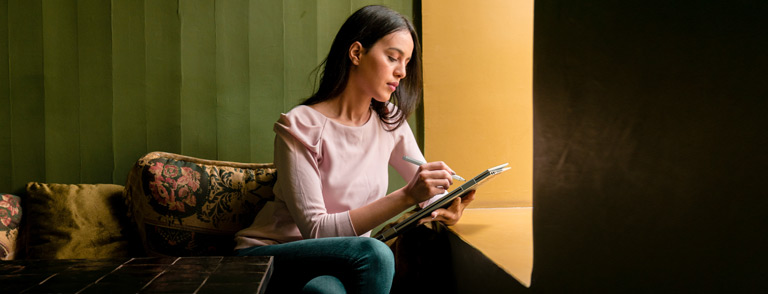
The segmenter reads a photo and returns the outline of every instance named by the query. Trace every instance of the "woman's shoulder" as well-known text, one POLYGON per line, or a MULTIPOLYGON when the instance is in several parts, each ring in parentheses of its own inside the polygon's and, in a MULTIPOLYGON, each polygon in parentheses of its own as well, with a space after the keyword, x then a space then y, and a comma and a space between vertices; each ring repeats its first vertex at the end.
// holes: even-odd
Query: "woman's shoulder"
POLYGON ((311 107, 306 105, 300 105, 296 106, 286 113, 281 115, 281 119, 287 119, 287 120, 305 123, 319 123, 321 124, 326 122, 327 118, 319 112, 311 107))
POLYGON ((280 136, 290 135, 309 147, 316 146, 322 137, 323 131, 329 119, 307 105, 300 105, 295 107, 288 112, 281 115, 274 127, 275 132, 280 136))

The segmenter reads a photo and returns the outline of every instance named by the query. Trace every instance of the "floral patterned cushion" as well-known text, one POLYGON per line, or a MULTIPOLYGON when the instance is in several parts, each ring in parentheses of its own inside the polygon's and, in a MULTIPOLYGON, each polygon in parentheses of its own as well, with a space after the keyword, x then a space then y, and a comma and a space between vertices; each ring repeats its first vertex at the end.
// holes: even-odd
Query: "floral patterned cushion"
POLYGON ((276 180, 276 170, 273 164, 253 164, 206 160, 197 158, 162 152, 153 152, 140 158, 129 174, 124 197, 129 206, 148 255, 180 256, 231 255, 234 247, 234 234, 252 223, 255 216, 267 202, 274 199, 272 188, 276 180))
POLYGON ((17 247, 16 244, 22 212, 20 204, 20 197, 8 194, 0 194, 0 260, 10 260, 14 259, 17 247))

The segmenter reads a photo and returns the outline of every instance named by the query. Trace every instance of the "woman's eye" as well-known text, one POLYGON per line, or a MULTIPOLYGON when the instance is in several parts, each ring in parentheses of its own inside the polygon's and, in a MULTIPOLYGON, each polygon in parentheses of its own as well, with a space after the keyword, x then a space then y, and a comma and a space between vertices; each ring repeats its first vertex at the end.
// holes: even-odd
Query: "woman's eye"
POLYGON ((390 56, 388 56, 389 60, 392 62, 394 62, 398 60, 390 56))

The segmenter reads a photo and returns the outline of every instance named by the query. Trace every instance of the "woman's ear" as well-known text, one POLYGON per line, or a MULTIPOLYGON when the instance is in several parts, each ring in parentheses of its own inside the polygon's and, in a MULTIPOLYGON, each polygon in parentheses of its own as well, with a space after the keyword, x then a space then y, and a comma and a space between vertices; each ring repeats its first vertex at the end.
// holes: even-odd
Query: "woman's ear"
POLYGON ((364 49, 361 43, 357 41, 350 46, 349 51, 349 57, 351 61, 354 65, 359 65, 361 58, 362 54, 364 53, 364 49))

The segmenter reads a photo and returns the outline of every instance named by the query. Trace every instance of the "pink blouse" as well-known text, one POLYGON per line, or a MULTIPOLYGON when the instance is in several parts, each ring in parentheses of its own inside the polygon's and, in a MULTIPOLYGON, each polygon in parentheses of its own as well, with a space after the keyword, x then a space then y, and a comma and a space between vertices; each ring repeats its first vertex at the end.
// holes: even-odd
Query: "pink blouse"
POLYGON ((405 180, 411 180, 418 167, 401 159, 405 155, 423 160, 423 156, 407 123, 389 133, 374 112, 363 126, 346 126, 332 120, 310 107, 301 105, 282 115, 273 128, 275 132, 274 161, 278 171, 277 181, 274 188, 275 200, 268 202, 256 217, 252 225, 236 234, 236 249, 282 243, 309 238, 340 236, 369 236, 371 232, 356 232, 348 212, 372 202, 386 195, 388 184, 388 164, 393 166, 405 180))

